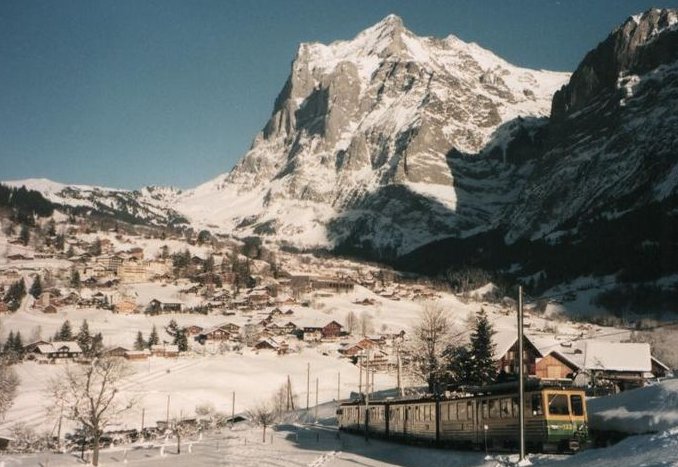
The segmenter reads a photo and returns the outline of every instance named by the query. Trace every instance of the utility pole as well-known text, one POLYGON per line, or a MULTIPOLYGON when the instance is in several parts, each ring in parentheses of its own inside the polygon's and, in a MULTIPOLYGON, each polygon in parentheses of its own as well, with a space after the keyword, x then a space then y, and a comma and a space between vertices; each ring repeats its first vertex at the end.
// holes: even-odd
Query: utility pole
POLYGON ((374 392, 374 380, 376 371, 373 367, 372 371, 371 380, 371 385, 370 387, 372 392, 374 392))
POLYGON ((337 389, 337 401, 338 403, 341 398, 340 394, 341 380, 341 376, 340 372, 338 372, 337 389))
POLYGON ((365 404, 365 440, 368 441, 369 435, 368 431, 369 423, 369 359, 370 353, 368 349, 367 353, 366 366, 366 381, 365 404))
POLYGON ((308 413, 309 407, 310 387, 310 363, 308 363, 307 366, 307 385, 306 410, 308 413))
POLYGON ((364 351, 361 351, 361 357, 363 357, 358 363, 359 371, 359 396, 362 395, 362 374, 363 370, 362 367, 364 363, 364 355, 364 351))
POLYGON ((291 397, 290 390, 290 379, 289 374, 287 378, 286 393, 286 411, 289 412, 290 410, 290 401, 291 397))
POLYGON ((523 335, 523 295, 522 286, 519 286, 518 291, 518 354, 519 376, 519 418, 520 440, 520 448, 519 461, 522 461, 525 457, 525 412, 524 381, 523 335))
POLYGON ((235 391, 233 391, 232 396, 232 411, 231 424, 231 428, 233 428, 235 420, 234 420, 235 402, 235 391))
POLYGON ((315 420, 316 424, 318 420, 318 408, 319 398, 318 394, 319 390, 319 378, 316 378, 316 382, 315 401, 315 420))
POLYGON ((166 412, 166 423, 168 427, 169 425, 169 415, 170 399, 170 395, 169 393, 167 397, 166 412))
POLYGON ((402 368, 400 354, 400 347, 399 344, 396 348, 397 366, 397 383, 398 393, 401 398, 403 395, 403 391, 401 377, 402 368))
POLYGON ((142 408, 141 426, 141 430, 142 432, 144 428, 145 418, 145 408, 142 408))

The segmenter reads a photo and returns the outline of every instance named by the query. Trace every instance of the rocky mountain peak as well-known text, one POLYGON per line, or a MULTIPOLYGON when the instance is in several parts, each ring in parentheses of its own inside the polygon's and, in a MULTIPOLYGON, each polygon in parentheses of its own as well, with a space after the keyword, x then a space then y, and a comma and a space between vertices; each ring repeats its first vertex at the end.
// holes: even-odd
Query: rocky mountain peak
POLYGON ((569 83, 554 95, 552 110, 552 117, 557 120, 565 117, 589 105, 598 98, 604 98, 617 91, 617 83, 620 76, 631 74, 640 74, 655 68, 663 63, 668 63, 678 58, 678 9, 651 9, 641 14, 629 18, 593 50, 589 52, 574 73, 569 83))
MULTIPOLYGON (((443 212, 455 212, 460 184, 455 182, 458 161, 452 161, 451 154, 478 154, 493 138, 500 126, 519 117, 545 117, 549 113, 553 92, 568 79, 569 74, 525 69, 513 66, 487 50, 451 36, 444 39, 420 37, 407 29, 399 17, 392 14, 348 40, 301 44, 291 66, 290 74, 275 103, 271 117, 251 148, 231 172, 182 197, 193 219, 226 226, 244 233, 273 235, 296 245, 330 245, 360 230, 382 230, 388 247, 403 251, 436 236, 457 233, 487 220, 490 215, 485 207, 445 216, 443 212), (217 191, 225 209, 209 212, 196 204, 217 191), (231 203, 248 196, 246 215, 231 203), (406 216, 419 211, 427 213, 417 220, 406 216)), ((501 201, 489 207, 496 210, 501 201)))

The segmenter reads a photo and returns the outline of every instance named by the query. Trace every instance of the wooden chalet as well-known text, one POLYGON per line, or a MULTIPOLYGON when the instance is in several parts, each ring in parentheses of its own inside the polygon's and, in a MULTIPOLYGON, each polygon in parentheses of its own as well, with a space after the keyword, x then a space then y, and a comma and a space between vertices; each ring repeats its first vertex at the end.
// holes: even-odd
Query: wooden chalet
POLYGON ((252 347, 256 350, 271 350, 275 351, 279 354, 286 354, 289 350, 289 345, 284 341, 279 341, 273 338, 265 338, 260 340, 252 347))
POLYGON ((138 310, 138 305, 134 301, 130 300, 123 300, 115 304, 114 308, 115 312, 122 314, 135 314, 138 310))
POLYGON ((357 342, 348 345, 340 349, 339 348, 339 353, 346 356, 351 357, 362 354, 363 352, 377 348, 378 348, 378 344, 371 339, 367 338, 363 338, 357 342))
POLYGON ((50 343, 46 343, 43 341, 31 344, 25 347, 26 351, 36 360, 48 361, 52 361, 68 359, 76 359, 82 356, 82 350, 79 344, 74 341, 55 341, 50 343))
POLYGON ((162 302, 157 299, 152 299, 149 303, 147 307, 148 310, 155 313, 166 312, 182 312, 182 304, 173 302, 162 302))
POLYGON ((591 376, 592 384, 597 385, 600 381, 605 381, 621 390, 631 389, 642 386, 648 378, 652 378, 652 359, 650 351, 650 345, 646 343, 619 343, 592 341, 585 344, 583 369, 591 376))
POLYGON ((575 362, 572 357, 555 350, 549 353, 542 358, 536 360, 535 367, 535 375, 542 379, 561 379, 565 378, 574 379, 575 374, 580 370, 581 365, 575 362))
POLYGON ((200 334, 204 331, 204 328, 200 326, 196 325, 190 325, 185 328, 187 335, 192 336, 196 336, 200 334))
MULTIPOLYGON (((515 331, 508 331, 504 333, 497 333, 493 339, 496 345, 494 359, 497 364, 497 371, 502 374, 509 375, 517 375, 519 371, 516 360, 518 355, 518 339, 515 331)), ((536 360, 543 357, 540 351, 530 339, 524 335, 523 338, 523 367, 526 375, 535 375, 536 371, 536 360)))
POLYGON ((171 358, 177 357, 179 354, 179 350, 177 345, 169 344, 158 344, 152 346, 150 350, 151 350, 151 355, 160 357, 171 358))
POLYGON ((237 325, 231 322, 220 325, 219 327, 227 331, 232 334, 236 334, 240 332, 240 326, 237 325))
POLYGON ((106 350, 104 355, 111 357, 115 357, 126 358, 126 356, 129 351, 128 349, 120 346, 106 350))
POLYGON ((333 320, 322 327, 321 331, 323 338, 333 338, 341 336, 343 330, 343 326, 338 322, 333 320))
POLYGON ((151 351, 149 349, 146 349, 142 350, 130 350, 125 353, 125 358, 128 360, 138 361, 139 360, 144 360, 148 359, 151 355, 151 351))
POLYGON ((197 342, 203 343, 207 341, 226 341, 231 339, 231 333, 222 327, 218 326, 213 328, 206 330, 200 333, 196 338, 197 342))

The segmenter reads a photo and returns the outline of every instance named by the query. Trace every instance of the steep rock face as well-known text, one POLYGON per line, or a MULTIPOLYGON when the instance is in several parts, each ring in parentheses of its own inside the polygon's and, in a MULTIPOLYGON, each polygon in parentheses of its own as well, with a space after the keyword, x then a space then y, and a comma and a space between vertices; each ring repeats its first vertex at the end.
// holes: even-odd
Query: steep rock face
POLYGON ((618 91, 617 81, 622 74, 644 74, 662 64, 674 61, 678 56, 678 32, 673 27, 678 20, 675 10, 651 10, 631 18, 618 28, 593 50, 589 52, 572 76, 569 84, 555 94, 553 101, 552 118, 556 120, 561 119, 585 107, 598 98, 607 98, 618 91))
POLYGON ((507 241, 513 241, 521 237, 540 238, 550 235, 557 236, 586 222, 601 217, 614 218, 625 212, 639 208, 654 200, 662 200, 676 193, 678 182, 678 17, 676 10, 652 10, 628 20, 587 56, 572 77, 570 83, 557 93, 554 99, 552 120, 542 132, 545 143, 542 152, 534 161, 524 188, 513 206, 507 209, 503 221, 507 226, 507 241))
POLYGON ((502 125, 520 116, 542 117, 548 115, 553 92, 567 80, 567 74, 521 69, 511 65, 482 48, 450 36, 444 39, 421 38, 408 31, 398 17, 390 16, 350 40, 324 44, 301 44, 292 65, 291 74, 275 103, 272 116, 239 164, 228 174, 197 188, 180 199, 180 207, 194 222, 220 225, 244 235, 262 232, 298 246, 332 247, 348 240, 357 244, 366 241, 399 254, 432 239, 488 228, 499 210, 515 195, 506 175, 516 168, 490 161, 483 168, 462 159, 461 154, 477 154, 491 141, 496 141, 502 125), (496 173, 498 183, 468 182, 457 176, 475 171, 496 173), (460 196, 465 204, 459 209, 460 196))

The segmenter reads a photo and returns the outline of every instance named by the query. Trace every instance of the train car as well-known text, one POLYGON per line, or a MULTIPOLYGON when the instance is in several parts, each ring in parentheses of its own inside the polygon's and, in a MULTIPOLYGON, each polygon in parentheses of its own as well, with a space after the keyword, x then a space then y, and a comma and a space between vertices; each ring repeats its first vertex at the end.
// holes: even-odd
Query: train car
MULTIPOLYGON (((474 448, 487 448, 492 450, 517 449, 519 442, 519 395, 514 391, 506 391, 513 386, 497 385, 478 389, 475 394, 460 397, 441 399, 391 400, 370 401, 367 410, 363 401, 342 404, 337 413, 339 429, 364 433, 366 429, 369 434, 399 441, 474 448)), ((584 391, 579 389, 532 384, 530 389, 525 391, 525 433, 526 447, 532 451, 576 451, 588 440, 587 417, 584 391)))

